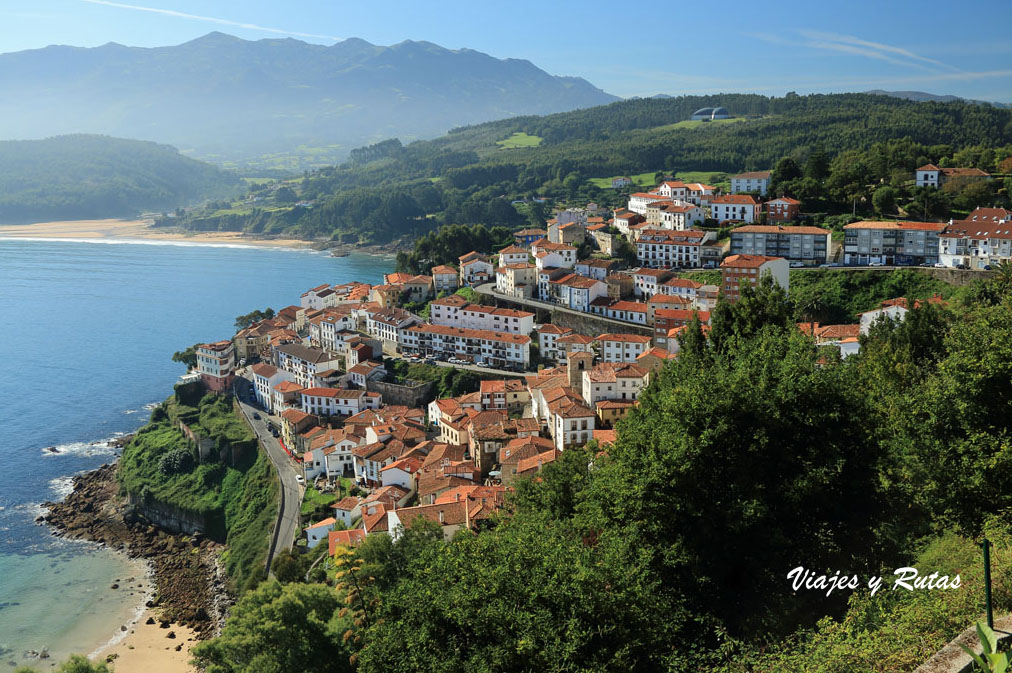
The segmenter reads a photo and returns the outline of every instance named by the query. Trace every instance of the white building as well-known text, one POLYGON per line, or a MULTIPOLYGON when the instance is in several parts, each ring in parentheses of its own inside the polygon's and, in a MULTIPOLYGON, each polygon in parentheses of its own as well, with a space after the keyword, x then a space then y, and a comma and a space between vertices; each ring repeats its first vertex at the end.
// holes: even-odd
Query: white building
POLYGON ((701 266, 701 248, 703 244, 715 238, 714 232, 693 230, 677 231, 654 229, 642 229, 636 242, 637 256, 640 266, 656 268, 697 268, 701 266))
POLYGON ((752 171, 739 174, 731 177, 731 194, 752 193, 758 193, 762 196, 766 195, 769 186, 771 171, 752 171))
POLYGON ((444 325, 432 325, 424 324, 410 327, 403 333, 402 352, 406 354, 414 354, 441 359, 456 357, 474 361, 482 361, 489 367, 527 369, 530 361, 529 353, 530 337, 523 334, 513 334, 484 330, 457 328, 444 325))
POLYGON ((500 250, 499 251, 498 266, 503 267, 510 265, 528 264, 530 252, 528 248, 514 244, 500 250))
POLYGON ((348 416, 356 414, 367 409, 379 409, 382 401, 379 393, 369 392, 362 390, 349 390, 334 388, 313 387, 304 389, 299 393, 301 400, 301 407, 304 412, 319 416, 348 416))
POLYGON ((983 269, 987 266, 995 266, 1000 263, 1012 261, 1012 211, 1001 208, 977 208, 964 220, 952 221, 939 236, 939 261, 948 267, 963 265, 972 269, 983 269))
POLYGON ((254 396, 259 406, 270 413, 274 413, 273 402, 273 387, 283 381, 291 381, 295 378, 292 373, 264 363, 259 363, 252 366, 254 396))
POLYGON ((712 219, 718 222, 739 222, 752 223, 758 221, 759 211, 759 204, 752 195, 740 194, 733 194, 709 198, 709 205, 712 219))
POLYGON ((367 333, 372 336, 388 344, 398 344, 400 335, 404 330, 412 325, 422 322, 421 318, 402 309, 396 308, 388 308, 369 313, 367 317, 367 333))
POLYGON ((536 266, 540 269, 550 267, 571 269, 575 265, 577 248, 571 245, 560 243, 554 243, 542 239, 532 244, 530 250, 535 259, 536 266))
POLYGON ((197 371, 207 389, 217 393, 227 390, 231 386, 235 372, 234 343, 230 340, 226 340, 212 343, 202 344, 196 349, 197 371))
POLYGON ((600 280, 572 274, 555 283, 556 288, 555 300, 561 305, 574 310, 586 312, 590 310, 591 302, 600 297, 606 297, 608 293, 606 284, 600 280))
POLYGON ((558 360, 562 357, 564 357, 564 353, 558 349, 557 338, 573 333, 571 329, 567 328, 563 328, 553 324, 547 323, 538 328, 538 346, 541 357, 553 360, 558 360))
POLYGON ((598 336, 596 340, 600 346, 600 357, 603 362, 621 362, 634 363, 641 354, 650 348, 651 337, 645 335, 620 333, 609 333, 598 336))
POLYGON ((591 407, 601 400, 636 400, 649 381, 649 373, 647 369, 634 364, 600 363, 590 369, 584 370, 582 376, 582 394, 586 403, 591 407))
POLYGON ((295 343, 282 345, 275 348, 274 352, 278 367, 293 374, 295 382, 305 388, 314 387, 314 377, 320 372, 332 369, 338 369, 340 364, 337 356, 327 351, 295 343))
POLYGON ((472 286, 490 282, 494 276, 494 268, 485 256, 474 251, 460 257, 459 262, 460 269, 459 274, 459 282, 461 286, 472 286))
POLYGON ((471 303, 456 294, 430 302, 430 320, 432 324, 471 329, 499 331, 512 334, 530 334, 534 328, 534 313, 523 311, 471 303))
POLYGON ((305 528, 307 540, 307 547, 311 549, 316 547, 321 542, 325 542, 328 538, 329 532, 335 529, 336 519, 331 517, 305 528))

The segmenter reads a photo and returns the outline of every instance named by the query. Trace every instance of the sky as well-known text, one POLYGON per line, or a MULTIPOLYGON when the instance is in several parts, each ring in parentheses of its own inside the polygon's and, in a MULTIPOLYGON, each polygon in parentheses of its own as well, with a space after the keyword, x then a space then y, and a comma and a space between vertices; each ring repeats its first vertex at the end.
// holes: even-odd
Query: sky
POLYGON ((18 51, 56 44, 96 46, 109 42, 146 47, 178 44, 216 30, 250 40, 289 37, 325 45, 354 36, 386 46, 406 40, 426 40, 451 49, 472 48, 499 58, 525 58, 551 74, 580 76, 610 93, 623 97, 753 91, 766 94, 854 91, 875 89, 924 91, 1012 103, 1012 42, 1006 34, 1012 18, 1012 0, 927 0, 753 1, 637 3, 591 0, 512 0, 506 4, 453 0, 363 2, 353 0, 0 0, 0 52, 18 51))

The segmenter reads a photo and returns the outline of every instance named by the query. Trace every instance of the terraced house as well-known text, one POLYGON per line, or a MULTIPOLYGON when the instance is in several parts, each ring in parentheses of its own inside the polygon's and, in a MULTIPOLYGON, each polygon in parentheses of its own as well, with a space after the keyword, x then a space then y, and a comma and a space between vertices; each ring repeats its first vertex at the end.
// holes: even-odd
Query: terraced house
POLYGON ((823 264, 828 261, 831 248, 831 231, 813 226, 747 225, 731 230, 730 254, 775 256, 809 265, 823 264))
POLYGON ((939 237, 946 225, 940 223, 863 221, 844 226, 844 264, 865 265, 873 263, 905 265, 932 264, 938 262, 939 248, 939 237))
POLYGON ((423 324, 404 329, 401 347, 402 353, 447 359, 451 357, 458 357, 471 361, 482 361, 491 367, 517 369, 526 369, 530 361, 529 351, 530 337, 522 334, 509 334, 487 330, 458 328, 442 325, 423 324))

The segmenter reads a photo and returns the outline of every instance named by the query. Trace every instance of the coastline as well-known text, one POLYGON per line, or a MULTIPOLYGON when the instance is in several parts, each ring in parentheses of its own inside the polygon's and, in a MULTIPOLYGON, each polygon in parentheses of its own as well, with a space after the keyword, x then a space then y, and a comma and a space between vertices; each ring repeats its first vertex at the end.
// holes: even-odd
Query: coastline
POLYGON ((168 228, 154 228, 152 219, 123 220, 119 219, 58 221, 29 224, 0 226, 0 238, 41 239, 64 239, 96 242, 103 241, 158 241, 166 243, 187 243, 197 245, 238 245, 254 247, 312 248, 313 242, 293 239, 275 239, 250 237, 238 232, 185 232, 168 228))
POLYGON ((112 462, 97 469, 74 477, 72 492, 63 501, 45 503, 48 512, 37 520, 52 527, 54 535, 70 539, 88 540, 146 563, 150 571, 147 577, 148 588, 133 618, 87 655, 95 661, 112 661, 119 673, 190 673, 195 670, 190 664, 189 649, 200 640, 214 636, 220 630, 231 604, 225 583, 224 573, 218 562, 221 545, 203 538, 169 534, 148 523, 118 496, 118 486, 115 479, 116 463, 112 462))
POLYGON ((411 251, 411 246, 400 243, 381 245, 340 244, 329 241, 314 241, 286 238, 271 238, 252 236, 239 232, 192 232, 170 227, 154 227, 152 219, 98 219, 43 222, 30 224, 0 225, 0 240, 13 239, 91 242, 96 243, 152 243, 212 246, 239 246, 257 248, 286 248, 338 253, 334 256, 342 256, 354 253, 374 256, 393 257, 400 251, 411 251))

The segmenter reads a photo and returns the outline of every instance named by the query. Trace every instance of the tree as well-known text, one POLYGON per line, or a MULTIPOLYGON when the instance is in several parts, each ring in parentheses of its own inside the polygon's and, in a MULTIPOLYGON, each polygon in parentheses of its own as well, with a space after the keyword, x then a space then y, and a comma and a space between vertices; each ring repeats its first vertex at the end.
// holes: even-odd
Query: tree
POLYGON ((287 185, 283 185, 276 190, 274 198, 277 203, 294 203, 298 198, 294 189, 287 185))
POLYGON ((193 345, 182 351, 175 352, 171 358, 173 362, 179 362, 185 364, 190 369, 195 369, 197 365, 197 357, 196 352, 200 345, 199 343, 193 345))
POLYGON ((715 616, 737 635, 787 631, 801 621, 825 614, 835 599, 784 592, 783 575, 791 567, 873 569, 888 556, 880 529, 890 519, 878 473, 881 447, 870 440, 864 407, 854 370, 845 366, 819 366, 815 345, 798 331, 767 323, 750 338, 738 340, 711 359, 679 358, 664 368, 639 399, 640 403, 622 423, 608 461, 596 461, 593 481, 578 511, 587 530, 635 532, 649 548, 657 576, 664 578, 662 592, 692 585, 686 596, 691 612, 715 616))
POLYGON ((804 177, 818 181, 825 179, 829 173, 829 159, 823 147, 817 146, 809 156, 805 164, 804 177))
MULTIPOLYGON (((340 544, 335 550, 333 561, 335 569, 335 589, 345 605, 339 611, 338 616, 347 620, 348 626, 341 639, 356 651, 363 645, 363 633, 376 622, 380 601, 379 597, 373 589, 374 578, 362 572, 362 560, 352 548, 340 544)), ((355 664, 356 655, 352 654, 348 663, 355 664)))
POLYGON ((272 319, 275 315, 275 310, 269 307, 264 310, 255 310, 247 314, 237 316, 234 322, 235 329, 243 329, 257 322, 272 319))
POLYGON ((385 593, 378 619, 368 633, 358 659, 360 673, 388 673, 472 671, 589 671, 680 670, 668 665, 677 656, 672 647, 687 630, 697 627, 683 609, 655 592, 657 586, 634 542, 619 535, 601 535, 595 544, 587 544, 583 536, 564 524, 526 511, 477 535, 461 531, 449 544, 427 546, 410 564, 394 587, 385 593))
POLYGON ((886 185, 878 188, 874 193, 872 199, 873 206, 877 212, 884 215, 891 214, 895 211, 898 192, 894 187, 886 185))
POLYGON ((341 634, 347 625, 336 615, 341 605, 339 595, 327 585, 294 583, 282 585, 275 581, 267 581, 243 596, 232 610, 220 637, 197 644, 192 651, 195 660, 209 673, 287 673, 294 671, 309 673, 330 673, 353 670, 348 660, 349 650, 342 642, 341 634))

